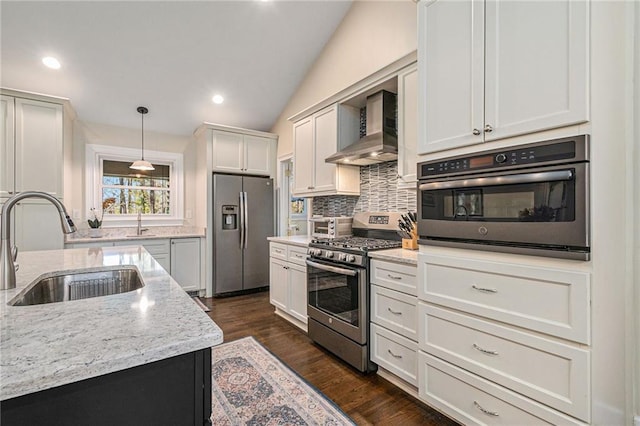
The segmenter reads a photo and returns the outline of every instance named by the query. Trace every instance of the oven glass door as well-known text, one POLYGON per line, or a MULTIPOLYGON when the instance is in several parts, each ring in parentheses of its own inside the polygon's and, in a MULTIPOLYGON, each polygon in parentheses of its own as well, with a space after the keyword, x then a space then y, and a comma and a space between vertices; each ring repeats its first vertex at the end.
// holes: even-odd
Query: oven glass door
POLYGON ((468 176, 433 182, 422 182, 419 187, 419 228, 422 236, 429 238, 489 241, 553 246, 588 247, 588 233, 586 164, 577 164, 564 167, 542 168, 508 174, 502 173, 468 176))
POLYGON ((366 273, 364 268, 352 267, 315 260, 307 260, 307 281, 309 316, 349 338, 362 344, 366 343, 366 273))
POLYGON ((505 179, 500 177, 490 181, 489 178, 466 179, 462 182, 455 182, 442 188, 436 186, 422 191, 422 214, 424 219, 459 221, 520 222, 567 222, 575 220, 576 208, 574 170, 569 169, 558 173, 556 177, 552 176, 547 177, 560 180, 545 180, 528 182, 504 183, 505 179))

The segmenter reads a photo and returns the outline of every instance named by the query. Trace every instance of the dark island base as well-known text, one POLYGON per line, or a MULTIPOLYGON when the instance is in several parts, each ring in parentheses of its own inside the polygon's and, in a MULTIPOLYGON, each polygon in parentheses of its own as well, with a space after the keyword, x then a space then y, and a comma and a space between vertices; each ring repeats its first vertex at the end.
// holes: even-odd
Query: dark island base
POLYGON ((58 387, 14 398, 0 402, 0 422, 3 426, 42 425, 54 426, 83 425, 101 426, 126 425, 210 425, 211 405, 211 348, 202 350, 58 387))

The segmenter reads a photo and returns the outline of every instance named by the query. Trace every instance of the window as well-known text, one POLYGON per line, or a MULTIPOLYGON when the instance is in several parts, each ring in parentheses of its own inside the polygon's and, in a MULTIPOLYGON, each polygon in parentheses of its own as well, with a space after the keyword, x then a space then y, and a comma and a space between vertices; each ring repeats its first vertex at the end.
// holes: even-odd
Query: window
POLYGON ((121 215, 142 213, 156 215, 171 215, 170 196, 170 185, 171 165, 153 164, 156 170, 146 171, 140 171, 129 169, 131 162, 126 162, 102 159, 101 199, 102 209, 105 215, 121 215))
POLYGON ((138 212, 143 214, 145 220, 158 225, 181 225, 183 204, 182 175, 182 154, 150 151, 145 151, 145 158, 154 165, 155 171, 140 171, 129 169, 130 164, 140 156, 140 150, 96 145, 87 145, 86 157, 87 171, 87 191, 86 195, 87 211, 93 208, 103 211, 104 226, 117 226, 129 224, 137 219, 138 212))

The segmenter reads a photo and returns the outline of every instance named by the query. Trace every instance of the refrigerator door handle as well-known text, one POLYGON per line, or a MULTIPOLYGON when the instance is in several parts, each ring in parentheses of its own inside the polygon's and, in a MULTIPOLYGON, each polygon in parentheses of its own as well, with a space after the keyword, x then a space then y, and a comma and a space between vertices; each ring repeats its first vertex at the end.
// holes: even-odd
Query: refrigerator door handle
POLYGON ((248 231, 249 227, 248 220, 248 199, 247 192, 244 192, 244 248, 246 249, 248 246, 248 231))
POLYGON ((246 239, 245 232, 245 211, 244 192, 240 192, 239 194, 240 214, 240 225, 239 223, 240 231, 240 249, 244 249, 245 237, 246 239))

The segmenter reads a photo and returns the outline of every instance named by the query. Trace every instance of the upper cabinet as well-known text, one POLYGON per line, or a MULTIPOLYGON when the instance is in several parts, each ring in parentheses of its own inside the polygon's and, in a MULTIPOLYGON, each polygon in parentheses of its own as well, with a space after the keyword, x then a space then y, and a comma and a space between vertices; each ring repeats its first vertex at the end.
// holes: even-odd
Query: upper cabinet
POLYGON ((63 104, 2 95, 1 100, 1 119, 2 127, 0 135, 0 197, 9 197, 18 192, 27 191, 43 191, 62 199, 63 194, 63 125, 63 104))
POLYGON ((276 146, 276 141, 274 137, 269 137, 218 130, 212 130, 212 147, 213 151, 212 162, 213 171, 270 176, 274 175, 276 146))
POLYGON ((339 147, 343 147, 359 138, 359 110, 342 105, 334 104, 293 124, 294 148, 294 180, 293 195, 300 196, 348 195, 360 195, 360 189, 359 168, 355 166, 348 166, 326 163, 325 159, 338 151, 339 147))
POLYGON ((588 3, 582 0, 561 0, 549 2, 480 1, 439 0, 419 3, 419 102, 420 130, 418 148, 419 155, 583 122, 589 119, 588 99, 589 23, 588 3))
POLYGON ((418 99, 418 76, 417 63, 398 73, 398 94, 397 98, 398 102, 398 187, 403 188, 416 188, 418 124, 417 115, 418 109, 417 105, 418 99))

